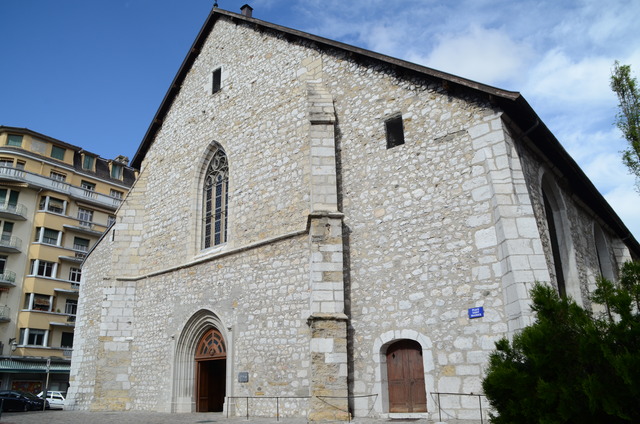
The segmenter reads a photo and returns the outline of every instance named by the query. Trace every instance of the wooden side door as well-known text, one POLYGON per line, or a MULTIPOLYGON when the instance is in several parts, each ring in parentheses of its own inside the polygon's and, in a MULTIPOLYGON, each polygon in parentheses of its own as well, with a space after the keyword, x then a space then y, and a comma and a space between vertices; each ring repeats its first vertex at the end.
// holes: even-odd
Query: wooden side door
POLYGON ((426 412, 426 392, 424 378, 424 371, 421 346, 416 342, 412 340, 402 340, 391 345, 387 351, 387 371, 389 395, 389 412, 426 412))
POLYGON ((196 364, 197 388, 197 399, 196 412, 209 412, 209 374, 207 365, 207 361, 197 361, 196 364))

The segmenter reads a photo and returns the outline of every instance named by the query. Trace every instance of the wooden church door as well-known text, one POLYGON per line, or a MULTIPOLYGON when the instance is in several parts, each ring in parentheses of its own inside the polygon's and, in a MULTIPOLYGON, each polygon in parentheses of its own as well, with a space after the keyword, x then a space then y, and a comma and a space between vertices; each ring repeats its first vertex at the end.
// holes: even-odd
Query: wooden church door
POLYGON ((426 394, 424 376, 424 370, 421 345, 417 342, 412 340, 401 340, 389 346, 386 357, 387 359, 387 368, 389 399, 389 412, 393 413, 414 412, 426 412, 426 394))
POLYGON ((225 395, 226 379, 226 348, 223 337, 217 329, 213 328, 204 333, 197 346, 195 355, 196 367, 196 412, 219 412, 223 411, 225 395))

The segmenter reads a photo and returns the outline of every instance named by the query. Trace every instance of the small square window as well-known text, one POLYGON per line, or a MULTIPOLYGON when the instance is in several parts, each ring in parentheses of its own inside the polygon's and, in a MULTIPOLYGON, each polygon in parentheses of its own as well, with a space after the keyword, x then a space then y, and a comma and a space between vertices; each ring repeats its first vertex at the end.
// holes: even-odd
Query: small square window
POLYGON ((111 178, 118 179, 122 179, 123 171, 123 167, 112 162, 111 167, 111 178))
POLYGON ((66 150, 63 148, 53 145, 52 148, 51 153, 51 157, 55 159, 64 160, 64 158, 66 150))
POLYGON ((94 157, 89 155, 84 155, 83 161, 82 168, 86 170, 93 170, 94 164, 94 157))
POLYGON ((10 135, 12 134, 8 135, 7 144, 9 146, 13 146, 20 147, 22 146, 23 136, 21 135, 10 135))
POLYGON ((25 161, 17 160, 16 163, 16 169, 23 170, 24 170, 26 166, 26 162, 25 161))
POLYGON ((66 181, 66 175, 55 171, 51 171, 50 174, 50 178, 54 180, 62 182, 66 181))
POLYGON ((81 188, 89 192, 94 192, 95 190, 96 185, 93 183, 83 180, 81 182, 81 188))
POLYGON ((401 115, 397 115, 385 121, 386 136, 387 142, 387 149, 388 149, 404 144, 404 134, 402 117, 401 115))
POLYGON ((122 191, 114 190, 115 189, 110 189, 110 196, 115 198, 118 199, 122 199, 124 194, 122 191))
POLYGON ((219 91, 220 91, 221 87, 221 68, 217 68, 219 69, 214 70, 212 76, 212 94, 214 94, 219 91))

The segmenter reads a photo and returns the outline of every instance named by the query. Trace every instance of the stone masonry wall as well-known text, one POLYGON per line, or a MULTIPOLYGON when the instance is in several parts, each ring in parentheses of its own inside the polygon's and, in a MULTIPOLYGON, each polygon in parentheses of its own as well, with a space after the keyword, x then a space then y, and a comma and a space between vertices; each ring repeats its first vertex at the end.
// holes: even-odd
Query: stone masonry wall
POLYGON ((555 284, 556 280, 553 264, 553 256, 550 245, 548 228, 542 195, 541 182, 544 175, 549 175, 553 181, 554 186, 560 195, 562 203, 566 212, 567 220, 555 224, 564 226, 568 233, 570 250, 569 255, 573 258, 571 278, 566 283, 567 287, 574 285, 579 295, 577 301, 587 306, 592 306, 588 295, 595 289, 595 280, 600 275, 600 271, 594 231, 594 224, 601 225, 608 250, 608 255, 616 276, 619 269, 625 261, 630 259, 629 251, 615 234, 607 227, 605 223, 595 217, 589 207, 578 200, 572 195, 564 176, 557 168, 549 166, 543 155, 529 143, 522 142, 518 144, 518 149, 523 159, 525 176, 538 227, 540 228, 540 236, 550 273, 555 284))
MULTIPOLYGON (((145 158, 138 182, 118 213, 115 231, 106 236, 87 260, 79 312, 70 396, 74 409, 174 410, 176 396, 191 400, 193 384, 185 384, 177 396, 174 389, 184 378, 176 364, 177 343, 193 314, 205 311, 218 319, 228 339, 227 396, 317 396, 308 403, 289 400, 288 412, 314 419, 345 419, 347 400, 339 401, 338 413, 325 415, 317 395, 358 395, 350 404, 355 415, 389 415, 384 354, 388 346, 401 339, 415 340, 422 346, 429 413, 437 413, 435 392, 479 393, 486 360, 496 341, 530 322, 527 289, 534 280, 550 281, 548 258, 539 229, 542 225, 534 172, 541 159, 520 147, 519 130, 506 125, 501 112, 471 92, 367 62, 340 51, 320 51, 313 43, 291 42, 278 35, 220 17, 194 63, 145 158), (224 148, 230 163, 228 243, 201 251, 202 176, 208 150, 215 142, 224 148), (405 143, 387 150, 384 120, 400 113, 403 119, 405 143), (222 68, 222 91, 211 94, 211 73, 222 68), (467 310, 483 306, 484 317, 469 320, 467 310), (237 372, 249 372, 249 383, 237 383, 237 372)), ((592 272, 595 257, 585 246, 586 213, 573 205, 570 212, 582 273, 592 272)), ((444 397, 441 406, 452 416, 477 419, 477 399, 444 397)), ((239 414, 232 401, 225 406, 239 414)))

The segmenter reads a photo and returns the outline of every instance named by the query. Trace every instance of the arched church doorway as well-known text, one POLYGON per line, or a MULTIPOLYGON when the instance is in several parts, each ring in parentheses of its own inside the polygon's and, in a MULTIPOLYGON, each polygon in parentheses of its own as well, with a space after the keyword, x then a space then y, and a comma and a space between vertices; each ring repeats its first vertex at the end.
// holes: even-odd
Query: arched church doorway
POLYGON ((196 372, 196 412, 219 412, 223 411, 225 395, 226 371, 226 348, 224 340, 220 332, 216 328, 211 328, 203 335, 198 343, 195 354, 196 372))
POLYGON ((421 344, 413 340, 400 340, 390 345, 387 350, 386 357, 389 398, 389 413, 427 412, 426 399, 426 393, 424 375, 424 369, 421 344))

